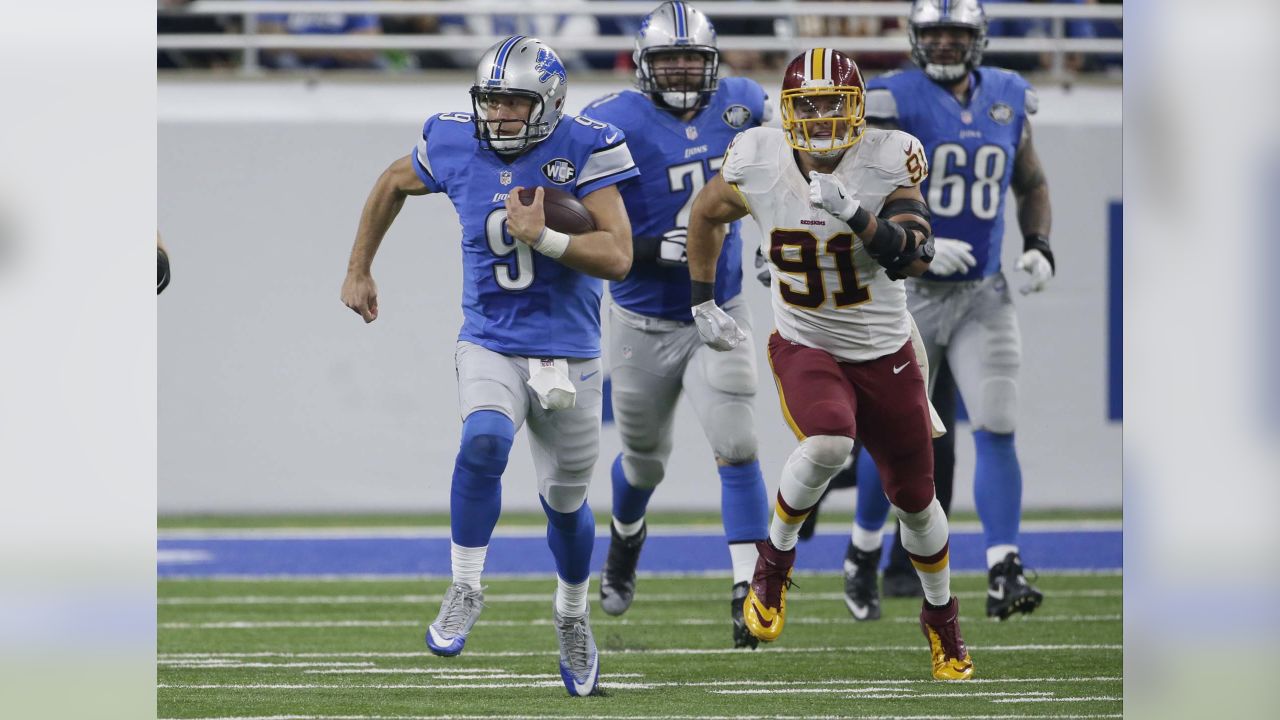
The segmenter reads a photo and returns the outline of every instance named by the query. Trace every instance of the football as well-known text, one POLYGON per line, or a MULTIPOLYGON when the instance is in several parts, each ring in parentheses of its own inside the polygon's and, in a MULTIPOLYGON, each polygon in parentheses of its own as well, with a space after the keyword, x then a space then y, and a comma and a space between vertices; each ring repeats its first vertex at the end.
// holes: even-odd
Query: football
MULTIPOLYGON (((571 193, 555 187, 544 186, 544 209, 546 226, 554 230, 571 235, 575 235, 593 231, 598 229, 588 209, 571 193)), ((520 189, 519 200, 525 204, 533 202, 535 188, 528 187, 520 189)))

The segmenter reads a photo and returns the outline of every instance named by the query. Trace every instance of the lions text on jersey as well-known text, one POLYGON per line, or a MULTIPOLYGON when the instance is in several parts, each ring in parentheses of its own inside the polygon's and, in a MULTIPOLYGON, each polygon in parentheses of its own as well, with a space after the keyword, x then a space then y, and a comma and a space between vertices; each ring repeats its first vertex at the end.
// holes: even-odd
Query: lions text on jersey
POLYGON ((1004 224, 1005 197, 1012 178, 1014 161, 1027 117, 1037 110, 1037 96, 1029 84, 1016 73, 981 66, 971 75, 974 85, 968 106, 963 106, 948 89, 931 80, 919 69, 886 74, 868 82, 867 111, 868 121, 893 124, 917 136, 925 148, 932 172, 922 188, 932 214, 932 227, 935 237, 962 239, 972 245, 976 264, 966 272, 939 277, 926 273, 925 278, 941 281, 963 281, 984 278, 999 271, 1004 224))
MULTIPOLYGON (((645 94, 630 90, 605 97, 588 106, 583 114, 623 129, 641 171, 640 179, 620 187, 635 238, 662 238, 659 261, 636 261, 626 279, 610 283, 613 300, 630 311, 652 317, 690 321, 690 284, 685 255, 685 235, 695 195, 721 167, 727 146, 740 131, 760 125, 764 117, 766 94, 756 82, 743 78, 723 78, 709 104, 687 122, 660 108, 645 94)), ((730 224, 718 265, 715 299, 721 306, 742 291, 740 221, 730 224)))
POLYGON ((443 113, 430 117, 424 125, 421 139, 413 152, 414 169, 429 191, 447 193, 457 212, 463 228, 463 325, 458 338, 503 354, 539 357, 591 358, 600 356, 600 302, 603 282, 536 252, 506 232, 505 200, 512 188, 543 185, 563 188, 581 199, 594 191, 638 175, 622 131, 599 121, 565 115, 550 136, 508 162, 501 155, 481 148, 475 139, 471 113, 443 113))

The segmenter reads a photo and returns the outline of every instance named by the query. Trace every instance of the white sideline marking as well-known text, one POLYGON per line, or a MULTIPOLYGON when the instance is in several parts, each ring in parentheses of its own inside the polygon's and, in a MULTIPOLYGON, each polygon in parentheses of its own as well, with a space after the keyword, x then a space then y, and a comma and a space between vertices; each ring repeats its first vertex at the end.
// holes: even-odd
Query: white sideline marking
MULTIPOLYGON (((285 605, 406 604, 413 605, 443 602, 443 594, 411 594, 404 595, 264 596, 234 596, 162 597, 157 600, 159 605, 167 606, 188 605, 285 605)), ((724 594, 679 594, 655 593, 636 596, 644 602, 721 602, 725 600, 724 594)), ((486 594, 485 603, 550 603, 553 599, 553 593, 535 593, 486 594)), ((1052 598, 1093 598, 1120 597, 1123 593, 1118 589, 1053 590, 1052 598)), ((788 596, 790 600, 843 601, 845 596, 841 592, 807 593, 793 589, 788 596)), ((961 599, 986 597, 985 591, 954 593, 961 599)), ((790 618, 788 622, 801 622, 790 618)))
MULTIPOLYGON (((1021 720, 1027 715, 949 715, 923 715, 901 716, 868 715, 862 716, 840 715, 776 715, 762 716, 740 715, 725 716, 701 715, 525 715, 500 716, 504 720, 1021 720)), ((357 715, 275 715, 271 716, 245 716, 206 718, 200 720, 492 720, 493 715, 411 716, 357 715)), ((1122 714, 1056 714, 1052 715, 1036 715, 1035 718, 1050 718, 1056 720, 1086 720, 1108 718, 1121 718, 1122 714)), ((186 720, 190 719, 166 718, 160 720, 186 720)))
MULTIPOLYGON (((159 629, 174 630, 321 628, 419 627, 427 625, 426 620, 340 620, 336 621, 223 621, 196 623, 182 622, 165 622, 157 625, 159 629)), ((644 619, 599 619, 591 621, 594 627, 661 626, 718 626, 726 623, 721 619, 699 618, 686 618, 674 620, 644 619)), ((1023 616, 1018 618, 1014 622, 1074 622, 1113 622, 1122 620, 1121 614, 1100 615, 1023 616)), ((528 620, 479 620, 476 626, 499 627, 550 626, 555 622, 551 619, 539 618, 528 620)), ((851 618, 822 618, 807 617, 788 620, 793 625, 853 625, 859 622, 851 618)), ((984 616, 961 616, 961 621, 974 623, 988 620, 984 616)), ((893 618, 896 623, 918 624, 918 618, 893 618)))
MULTIPOLYGON (((319 573, 315 574, 172 574, 160 578, 161 582, 222 581, 247 582, 307 582, 311 583, 437 581, 448 580, 449 574, 393 573, 378 574, 366 573, 319 573)), ((730 575, 724 570, 711 570, 680 572, 649 572, 641 570, 637 576, 642 579, 730 579, 730 575)), ((1045 571, 1044 575, 1067 577, 1119 577, 1123 575, 1122 568, 1100 570, 1090 569, 1059 569, 1045 571)), ((495 573, 484 573, 487 580, 554 581, 554 572, 535 573, 495 573)), ((838 574, 839 570, 800 570, 792 575, 797 578, 814 577, 828 577, 838 574)), ((987 577, 987 570, 952 570, 952 577, 987 577)), ((986 597, 981 592, 973 597, 986 597)))
POLYGON ((211 659, 194 659, 190 660, 159 660, 157 664, 180 669, 209 669, 276 668, 304 668, 327 667, 361 668, 374 667, 374 662, 308 662, 286 663, 238 662, 233 660, 211 659))
POLYGON ((1088 697, 1067 697, 1035 698, 1013 699, 994 700, 991 702, 1000 703, 1061 702, 1111 701, 1123 701, 1123 696, 1090 696, 1088 697))
POLYGON ((929 694, 922 694, 909 689, 892 689, 876 687, 862 688, 850 688, 828 687, 823 688, 757 689, 729 690, 710 690, 711 694, 726 695, 800 694, 827 693, 857 693, 856 697, 860 699, 871 698, 879 699, 896 698, 921 698, 944 697, 1018 697, 1035 696, 1052 697, 1054 693, 1042 691, 1016 692, 985 691, 971 692, 960 690, 953 692, 929 694), (889 691, 889 695, 865 695, 869 693, 882 693, 889 691))
MULTIPOLYGON (((1042 652, 1096 650, 1101 651, 1124 650, 1123 643, 1098 643, 1094 644, 982 644, 969 644, 969 650, 981 652, 1042 652)), ((416 652, 331 652, 309 653, 270 652, 260 656, 253 653, 208 653, 204 655, 196 653, 190 657, 432 657, 428 651, 416 652)), ((846 646, 806 647, 772 647, 762 652, 789 654, 796 653, 823 652, 919 652, 919 644, 892 644, 888 646, 862 646, 858 644, 846 644, 846 646)), ((750 655, 739 648, 705 648, 686 647, 682 648, 659 648, 655 650, 607 650, 604 655, 750 655)), ((552 650, 506 650, 467 652, 467 657, 535 657, 558 656, 560 652, 552 650)), ((182 655, 171 655, 166 657, 182 657, 182 655)))

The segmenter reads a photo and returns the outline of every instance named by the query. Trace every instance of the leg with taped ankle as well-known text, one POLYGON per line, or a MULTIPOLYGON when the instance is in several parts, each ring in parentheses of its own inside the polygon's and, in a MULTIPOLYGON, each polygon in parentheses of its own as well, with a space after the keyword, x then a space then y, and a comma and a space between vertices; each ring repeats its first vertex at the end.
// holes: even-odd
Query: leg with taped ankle
POLYGON ((776 549, 789 550, 795 546, 800 526, 820 499, 831 479, 841 468, 852 450, 854 442, 852 438, 834 435, 819 435, 805 438, 790 456, 783 470, 775 507, 775 514, 770 525, 770 539, 776 549))
POLYGON ((456 458, 450 493, 450 518, 452 539, 455 544, 465 547, 483 547, 488 545, 501 510, 501 476, 506 467, 515 432, 514 423, 504 414, 489 410, 480 410, 469 415, 464 422, 459 452, 456 458))
POLYGON ((907 512, 895 506, 893 510, 901 522, 902 542, 921 579, 927 602, 936 605, 943 605, 950 601, 949 536, 948 522, 940 504, 935 497, 924 510, 919 512, 907 512))

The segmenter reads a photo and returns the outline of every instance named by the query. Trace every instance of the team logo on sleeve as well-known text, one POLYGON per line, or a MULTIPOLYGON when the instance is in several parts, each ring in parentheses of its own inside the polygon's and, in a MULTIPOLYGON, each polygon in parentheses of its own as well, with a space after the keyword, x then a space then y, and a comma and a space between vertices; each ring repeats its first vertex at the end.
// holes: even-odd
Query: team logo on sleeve
POLYGON ((509 186, 513 181, 513 173, 509 170, 502 170, 499 174, 499 181, 502 186, 509 186))
POLYGON ((1014 111, 1010 105, 1003 103, 995 103, 989 110, 989 117, 994 121, 1002 125, 1008 125, 1012 120, 1014 116, 1014 111))
POLYGON ((734 104, 725 110, 722 117, 725 123, 735 130, 740 130, 748 124, 752 118, 752 113, 746 106, 739 104, 734 104))
POLYGON ((573 180, 576 176, 576 168, 573 163, 564 158, 556 158, 543 165, 541 169, 544 175, 552 182, 558 184, 565 184, 573 180))

